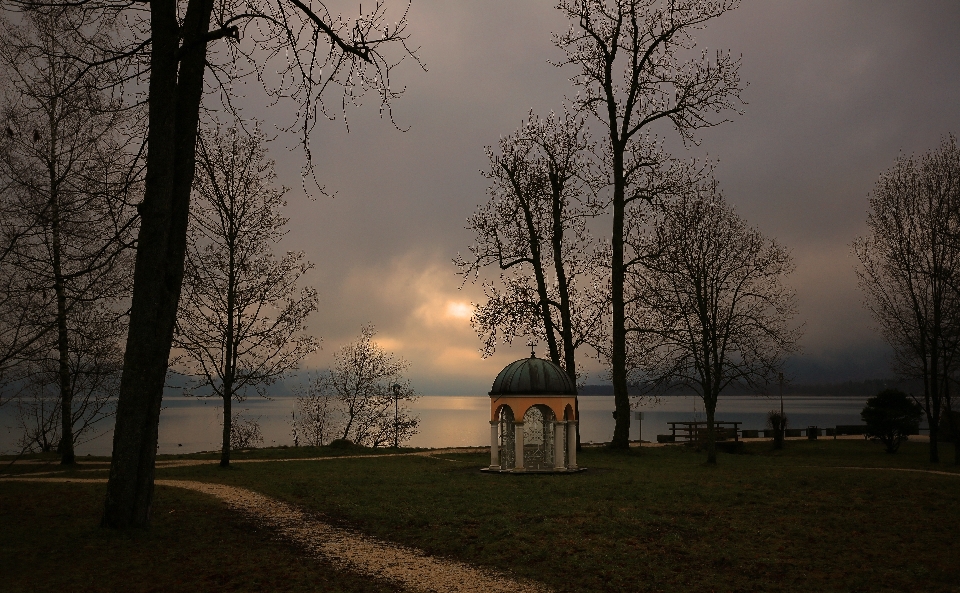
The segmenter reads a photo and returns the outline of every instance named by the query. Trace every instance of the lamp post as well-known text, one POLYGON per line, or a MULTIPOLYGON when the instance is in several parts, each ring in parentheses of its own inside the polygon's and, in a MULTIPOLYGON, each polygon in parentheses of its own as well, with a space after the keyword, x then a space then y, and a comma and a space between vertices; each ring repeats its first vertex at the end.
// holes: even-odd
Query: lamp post
POLYGON ((398 409, 398 404, 401 386, 395 383, 392 387, 395 401, 395 442, 394 447, 399 449, 399 432, 398 409))

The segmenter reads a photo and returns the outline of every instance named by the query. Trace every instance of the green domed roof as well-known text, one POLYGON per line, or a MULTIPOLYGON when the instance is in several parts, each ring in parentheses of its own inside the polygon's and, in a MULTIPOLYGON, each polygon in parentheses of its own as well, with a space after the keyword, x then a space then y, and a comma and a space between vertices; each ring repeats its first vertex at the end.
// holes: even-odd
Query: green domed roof
POLYGON ((554 395, 576 395, 575 385, 561 368, 552 362, 532 356, 511 363, 498 374, 489 393, 490 396, 533 395, 549 394, 554 395))

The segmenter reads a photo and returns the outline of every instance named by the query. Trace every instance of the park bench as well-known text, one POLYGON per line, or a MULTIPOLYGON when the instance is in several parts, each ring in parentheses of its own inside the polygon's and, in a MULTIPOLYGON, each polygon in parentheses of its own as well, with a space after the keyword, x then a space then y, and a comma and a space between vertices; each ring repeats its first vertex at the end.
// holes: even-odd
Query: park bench
MULTIPOLYGON (((707 440, 707 421, 695 421, 693 422, 668 422, 671 433, 667 435, 657 435, 658 442, 680 442, 701 443, 707 440)), ((732 440, 739 443, 739 427, 742 422, 730 422, 714 421, 716 441, 732 440)))

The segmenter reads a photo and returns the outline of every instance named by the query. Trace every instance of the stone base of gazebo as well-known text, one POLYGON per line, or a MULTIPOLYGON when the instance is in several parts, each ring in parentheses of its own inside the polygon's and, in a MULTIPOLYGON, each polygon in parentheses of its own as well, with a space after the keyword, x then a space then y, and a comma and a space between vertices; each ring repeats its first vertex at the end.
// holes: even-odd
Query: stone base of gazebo
POLYGON ((562 467, 558 468, 528 469, 524 468, 517 469, 513 468, 505 469, 501 469, 485 467, 478 470, 485 473, 510 474, 520 475, 527 474, 572 474, 587 471, 587 467, 566 468, 562 467))

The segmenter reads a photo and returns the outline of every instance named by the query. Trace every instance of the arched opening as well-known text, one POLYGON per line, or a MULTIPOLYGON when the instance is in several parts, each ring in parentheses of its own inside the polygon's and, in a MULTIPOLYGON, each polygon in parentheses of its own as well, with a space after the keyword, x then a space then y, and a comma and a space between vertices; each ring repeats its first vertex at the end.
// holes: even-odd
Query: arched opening
POLYGON ((501 405, 496 414, 498 442, 499 448, 499 459, 500 467, 504 469, 510 469, 515 468, 515 419, 513 411, 508 405, 501 405))
POLYGON ((554 468, 554 431, 556 416, 549 406, 542 404, 537 404, 530 407, 526 412, 523 419, 524 427, 524 467, 532 470, 554 468))

